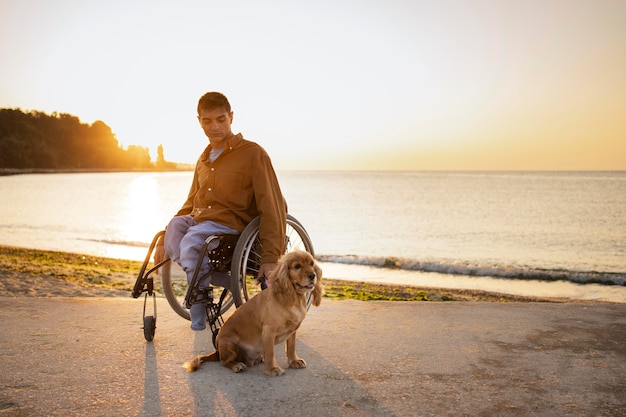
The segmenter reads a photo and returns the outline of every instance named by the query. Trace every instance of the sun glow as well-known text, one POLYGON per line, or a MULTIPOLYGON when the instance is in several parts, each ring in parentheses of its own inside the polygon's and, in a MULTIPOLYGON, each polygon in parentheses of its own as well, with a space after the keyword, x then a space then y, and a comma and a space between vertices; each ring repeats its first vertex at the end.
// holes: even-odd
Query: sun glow
POLYGON ((622 40, 626 38, 626 1, 593 2, 558 0, 545 2, 458 1, 438 2, 390 0, 384 3, 323 1, 312 4, 242 1, 237 5, 184 0, 174 4, 146 1, 93 3, 68 0, 53 3, 37 0, 27 2, 7 1, 0 4, 0 55, 7 57, 0 69, 0 107, 70 113, 88 124, 100 119, 110 126, 122 145, 148 146, 154 161, 157 147, 162 143, 167 161, 193 163, 207 142, 196 121, 195 106, 200 95, 209 90, 223 91, 230 99, 235 115, 233 129, 262 144, 269 152, 277 169, 515 169, 626 170, 626 158, 621 158, 626 140, 626 76, 626 62, 622 40), (219 42, 208 42, 225 33, 230 35, 219 42), (207 27, 206 16, 218 17, 207 27))

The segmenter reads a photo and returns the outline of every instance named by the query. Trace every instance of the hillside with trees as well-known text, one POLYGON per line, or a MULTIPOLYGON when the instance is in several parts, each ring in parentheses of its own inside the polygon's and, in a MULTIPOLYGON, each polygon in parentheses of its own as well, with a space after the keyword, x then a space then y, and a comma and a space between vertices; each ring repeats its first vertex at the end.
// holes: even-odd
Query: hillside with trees
POLYGON ((91 124, 82 123, 78 117, 64 113, 53 113, 49 115, 38 111, 25 112, 19 109, 6 109, 0 109, 0 169, 84 170, 123 170, 146 169, 175 169, 176 164, 165 161, 162 147, 160 147, 156 163, 152 163, 148 148, 139 146, 131 145, 125 149, 121 147, 110 127, 102 121, 96 121, 91 124))

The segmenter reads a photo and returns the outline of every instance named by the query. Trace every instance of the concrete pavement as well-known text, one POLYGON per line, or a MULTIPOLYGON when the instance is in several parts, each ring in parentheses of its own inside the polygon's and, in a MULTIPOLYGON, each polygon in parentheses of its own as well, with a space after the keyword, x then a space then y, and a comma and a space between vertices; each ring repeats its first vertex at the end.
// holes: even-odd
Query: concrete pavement
MULTIPOLYGON (((321 306, 310 311, 299 332, 298 353, 309 365, 301 370, 287 369, 284 377, 266 377, 258 366, 237 375, 215 363, 205 363, 197 373, 187 374, 180 365, 197 353, 213 351, 208 331, 193 333, 186 322, 174 314, 164 299, 159 299, 156 338, 150 343, 144 341, 141 320, 142 300, 122 297, 90 298, 22 298, 0 298, 0 416, 331 416, 624 416, 626 411, 626 305, 594 303, 385 302, 335 301, 324 299, 321 306)), ((282 346, 277 346, 279 364, 286 365, 282 346)))

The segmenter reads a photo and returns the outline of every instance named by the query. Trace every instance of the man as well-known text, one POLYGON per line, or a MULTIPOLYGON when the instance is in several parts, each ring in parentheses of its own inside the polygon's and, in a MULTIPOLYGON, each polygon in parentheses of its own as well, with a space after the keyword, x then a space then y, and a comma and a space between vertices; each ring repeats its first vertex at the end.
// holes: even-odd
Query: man
MULTIPOLYGON (((200 98, 197 109, 199 123, 209 140, 209 144, 197 161, 189 194, 185 203, 168 225, 164 239, 164 250, 171 260, 179 264, 185 270, 188 282, 192 279, 199 255, 206 238, 211 235, 240 233, 251 220, 260 215, 259 237, 263 247, 259 276, 268 275, 275 267, 279 256, 283 253, 286 224, 286 207, 274 169, 266 151, 256 143, 244 139, 241 133, 234 135, 231 129, 234 114, 226 97, 219 92, 208 92, 200 98)), ((202 330, 206 328, 206 311, 203 304, 194 304, 190 309, 192 330, 202 330)), ((208 260, 205 259, 198 276, 203 277, 211 272, 208 260)), ((203 287, 209 286, 209 282, 202 282, 203 287)))

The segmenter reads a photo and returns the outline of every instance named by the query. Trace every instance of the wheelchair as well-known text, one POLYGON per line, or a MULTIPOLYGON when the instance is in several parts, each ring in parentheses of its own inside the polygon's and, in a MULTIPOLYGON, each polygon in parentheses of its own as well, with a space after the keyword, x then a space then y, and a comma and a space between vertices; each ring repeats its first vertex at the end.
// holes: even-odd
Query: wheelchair
MULTIPOLYGON (((262 246, 259 236, 260 217, 255 217, 239 235, 214 235, 207 238, 203 246, 194 275, 189 285, 184 271, 167 257, 148 269, 156 245, 165 234, 164 230, 157 233, 154 237, 136 280, 132 293, 133 298, 138 298, 144 293, 143 318, 143 326, 144 336, 147 341, 152 341, 156 331, 156 320, 157 316, 155 282, 153 274, 159 274, 161 278, 161 290, 171 308, 184 319, 190 320, 189 308, 196 303, 203 303, 207 312, 207 320, 211 330, 214 346, 218 330, 224 322, 222 315, 235 304, 237 308, 266 287, 265 281, 256 279, 261 265, 262 246), (198 284, 208 276, 198 277, 198 271, 205 256, 209 258, 211 283, 207 288, 199 288, 198 284), (149 296, 153 301, 153 313, 147 312, 149 296), (214 294, 220 292, 219 287, 221 291, 219 298, 214 294), (223 284, 221 288, 217 283, 223 284)), ((310 237, 302 224, 293 215, 287 214, 285 253, 297 250, 304 250, 314 255, 314 250, 310 237)), ((307 309, 311 303, 311 295, 307 294, 307 309)))

